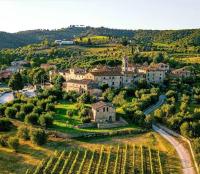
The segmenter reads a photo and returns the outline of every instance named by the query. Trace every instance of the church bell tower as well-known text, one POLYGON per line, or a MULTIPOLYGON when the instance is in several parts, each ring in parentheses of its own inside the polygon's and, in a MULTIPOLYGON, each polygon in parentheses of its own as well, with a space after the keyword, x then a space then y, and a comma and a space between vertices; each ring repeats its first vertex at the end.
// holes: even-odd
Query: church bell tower
POLYGON ((124 72, 128 71, 128 58, 127 57, 123 57, 122 60, 122 71, 124 72))

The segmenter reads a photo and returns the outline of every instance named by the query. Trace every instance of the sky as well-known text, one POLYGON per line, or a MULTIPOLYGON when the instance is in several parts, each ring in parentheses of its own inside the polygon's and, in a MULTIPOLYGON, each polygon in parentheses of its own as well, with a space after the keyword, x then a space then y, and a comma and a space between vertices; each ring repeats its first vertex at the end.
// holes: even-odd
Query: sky
POLYGON ((83 25, 97 27, 105 26, 104 27, 124 29, 177 29, 200 28, 200 0, 0 0, 0 31, 13 32, 35 29, 56 29, 68 27, 70 25, 83 25))

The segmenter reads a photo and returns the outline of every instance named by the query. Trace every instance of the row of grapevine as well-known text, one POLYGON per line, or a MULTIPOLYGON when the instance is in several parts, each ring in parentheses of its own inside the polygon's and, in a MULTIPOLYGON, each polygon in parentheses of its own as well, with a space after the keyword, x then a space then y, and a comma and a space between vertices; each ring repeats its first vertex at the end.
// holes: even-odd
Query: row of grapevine
POLYGON ((44 174, 48 174, 51 173, 52 170, 57 159, 58 155, 58 154, 56 151, 54 155, 52 155, 52 156, 47 163, 43 171, 44 174))
POLYGON ((110 160, 111 148, 113 147, 110 147, 109 150, 107 159, 106 164, 105 171, 104 169, 104 174, 107 174, 108 173, 108 169, 110 160))
MULTIPOLYGON (((70 151, 63 151, 59 153, 55 153, 55 154, 48 158, 48 160, 43 160, 41 164, 36 167, 34 171, 28 170, 26 174, 67 174, 65 173, 72 174, 127 174, 131 173, 136 174, 138 173, 143 174, 149 173, 150 174, 164 174, 166 170, 165 168, 165 164, 162 160, 163 155, 158 151, 149 147, 142 146, 128 145, 120 145, 116 146, 111 146, 107 147, 102 145, 101 148, 95 149, 93 151, 89 150, 81 150, 83 149, 76 150, 74 149, 70 151)), ((164 157, 167 158, 166 154, 164 157)))
POLYGON ((63 151, 59 157, 53 168, 53 171, 52 169, 51 174, 56 174, 57 172, 58 170, 59 172, 59 165, 61 165, 61 163, 65 155, 65 151, 63 151))
POLYGON ((128 145, 126 144, 124 151, 123 161, 122 166, 122 174, 125 174, 126 172, 126 165, 127 155, 127 151, 128 145))
POLYGON ((82 170, 83 166, 87 156, 87 151, 88 153, 87 149, 84 154, 83 158, 80 164, 79 168, 77 172, 77 174, 80 174, 82 170))
POLYGON ((120 148, 118 144, 117 150, 115 162, 114 167, 114 172, 112 173, 116 174, 117 172, 117 166, 119 165, 117 165, 119 157, 119 152, 120 148))
POLYGON ((73 172, 73 170, 78 159, 80 151, 78 151, 74 159, 68 172, 68 174, 72 174, 73 172))
POLYGON ((69 160, 70 160, 72 154, 72 150, 67 157, 61 170, 59 174, 64 174, 64 172, 69 160))
POLYGON ((95 170, 95 174, 98 174, 99 173, 100 163, 101 165, 102 156, 104 148, 104 146, 102 146, 101 149, 99 159, 95 170))

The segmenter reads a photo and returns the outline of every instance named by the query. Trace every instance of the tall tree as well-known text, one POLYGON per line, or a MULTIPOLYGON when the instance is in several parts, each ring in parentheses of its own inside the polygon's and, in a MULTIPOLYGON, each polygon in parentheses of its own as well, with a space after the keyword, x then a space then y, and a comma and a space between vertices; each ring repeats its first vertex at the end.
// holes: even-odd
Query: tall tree
POLYGON ((23 79, 20 73, 16 73, 10 78, 8 86, 13 90, 19 90, 23 89, 24 86, 23 79))

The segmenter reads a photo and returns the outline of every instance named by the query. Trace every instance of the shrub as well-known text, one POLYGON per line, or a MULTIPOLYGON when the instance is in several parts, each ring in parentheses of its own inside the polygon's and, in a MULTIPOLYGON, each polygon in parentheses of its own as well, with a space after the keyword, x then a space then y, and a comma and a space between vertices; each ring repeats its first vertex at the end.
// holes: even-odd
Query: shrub
POLYGON ((30 138, 29 134, 30 132, 29 128, 25 126, 22 126, 18 128, 17 136, 22 139, 25 140, 29 140, 30 138))
POLYGON ((15 108, 11 107, 7 107, 5 111, 5 116, 9 118, 15 118, 17 111, 15 108))
POLYGON ((28 115, 25 117, 25 123, 35 125, 37 125, 38 121, 38 119, 39 115, 34 113, 32 113, 28 115))
POLYGON ((17 111, 18 112, 19 112, 21 108, 21 104, 17 103, 16 102, 13 106, 13 109, 14 107, 17 111))
POLYGON ((113 104, 118 105, 116 106, 121 106, 126 103, 125 97, 126 93, 126 91, 121 91, 120 93, 113 98, 113 104))
POLYGON ((44 127, 51 127, 53 124, 53 119, 52 114, 48 113, 45 114, 40 116, 39 119, 39 124, 44 127))
POLYGON ((54 104, 49 103, 47 104, 46 105, 46 111, 54 111, 55 109, 55 108, 54 104))
POLYGON ((44 100, 41 100, 37 102, 38 107, 39 107, 44 110, 46 109, 46 104, 48 103, 44 100))
POLYGON ((90 103, 91 102, 91 98, 89 94, 87 93, 85 93, 81 95, 78 99, 79 102, 84 103, 90 103))
POLYGON ((16 119, 18 119, 22 121, 24 121, 25 115, 25 113, 21 111, 22 112, 17 112, 16 117, 16 119))
POLYGON ((38 115, 42 114, 43 110, 42 108, 38 107, 34 107, 33 112, 33 113, 40 114, 38 115))
POLYGON ((4 116, 4 114, 6 107, 4 105, 0 105, 0 116, 4 116))
POLYGON ((74 116, 73 115, 73 111, 67 111, 67 115, 70 117, 74 116))
POLYGON ((10 137, 8 140, 8 146, 12 149, 16 151, 17 151, 17 150, 19 147, 19 139, 15 137, 10 137))
POLYGON ((89 117, 83 117, 82 119, 82 123, 90 123, 91 122, 91 118, 89 117))
POLYGON ((27 101, 28 104, 31 104, 36 105, 38 100, 37 98, 29 98, 27 101))
POLYGON ((0 138, 0 146, 5 147, 7 146, 7 141, 8 137, 4 135, 1 135, 0 138))
POLYGON ((26 114, 27 114, 31 113, 34 107, 34 105, 32 104, 25 104, 21 106, 21 111, 25 113, 26 114))
POLYGON ((12 122, 6 118, 0 118, 0 131, 9 131, 12 127, 12 122))
POLYGON ((31 129, 30 136, 32 144, 33 143, 38 145, 42 145, 46 143, 47 141, 48 136, 47 135, 44 130, 40 129, 31 129))
POLYGON ((47 100, 51 103, 56 101, 57 100, 56 96, 52 96, 52 95, 48 97, 47 100))
POLYGON ((110 88, 106 89, 106 90, 102 95, 105 101, 107 101, 111 102, 113 99, 115 95, 115 91, 113 89, 110 88))
POLYGON ((63 95, 63 99, 68 101, 73 102, 77 101, 78 95, 75 91, 70 91, 72 92, 64 93, 63 95))
POLYGON ((82 117, 86 117, 89 116, 89 112, 90 112, 88 108, 83 108, 79 111, 79 115, 82 119, 82 117))

